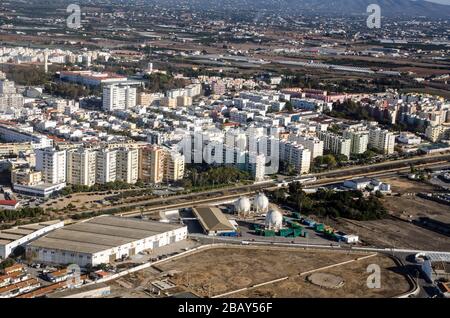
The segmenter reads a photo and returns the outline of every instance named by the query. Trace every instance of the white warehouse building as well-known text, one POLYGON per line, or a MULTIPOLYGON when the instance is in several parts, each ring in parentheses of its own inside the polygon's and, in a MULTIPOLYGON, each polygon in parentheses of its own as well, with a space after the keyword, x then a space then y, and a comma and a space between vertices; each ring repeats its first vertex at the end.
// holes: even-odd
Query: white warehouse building
POLYGON ((65 227, 47 235, 29 244, 26 251, 28 257, 38 262, 56 264, 76 264, 82 267, 91 266, 95 267, 101 264, 107 264, 124 257, 135 255, 145 250, 150 250, 186 239, 187 235, 187 226, 170 224, 158 222, 111 216, 101 216, 89 220, 65 227))
POLYGON ((0 231, 0 260, 5 259, 11 255, 17 247, 22 246, 29 242, 38 238, 52 231, 64 226, 64 221, 51 221, 34 224, 24 225, 5 230, 0 231))

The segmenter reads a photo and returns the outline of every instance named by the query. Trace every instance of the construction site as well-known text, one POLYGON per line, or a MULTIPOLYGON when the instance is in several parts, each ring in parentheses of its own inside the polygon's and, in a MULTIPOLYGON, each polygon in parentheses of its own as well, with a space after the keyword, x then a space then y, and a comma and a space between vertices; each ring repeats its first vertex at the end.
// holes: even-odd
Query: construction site
POLYGON ((413 285, 402 272, 394 259, 381 254, 349 251, 329 251, 280 247, 260 246, 262 247, 218 245, 201 249, 180 257, 158 263, 149 268, 123 277, 111 283, 111 296, 120 295, 127 297, 166 297, 186 292, 197 297, 224 298, 231 297, 395 297, 413 290, 413 285), (381 287, 376 289, 369 288, 367 282, 370 275, 366 270, 370 264, 377 264, 381 270, 381 287))

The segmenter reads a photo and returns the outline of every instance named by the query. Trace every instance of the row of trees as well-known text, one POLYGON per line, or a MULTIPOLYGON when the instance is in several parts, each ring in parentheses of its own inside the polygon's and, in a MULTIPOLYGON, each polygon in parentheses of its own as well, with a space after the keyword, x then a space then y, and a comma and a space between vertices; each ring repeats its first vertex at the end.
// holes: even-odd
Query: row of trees
POLYGON ((186 188, 214 186, 238 183, 238 182, 252 179, 249 173, 245 171, 240 170, 234 167, 225 166, 221 167, 195 166, 187 169, 186 177, 181 182, 181 186, 186 188))
POLYGON ((78 99, 82 97, 93 96, 100 96, 101 93, 99 89, 92 88, 81 85, 61 82, 55 83, 49 83, 45 84, 44 88, 44 92, 53 96, 58 96, 63 98, 74 99, 78 99))
POLYGON ((186 87, 187 83, 184 79, 177 79, 167 74, 163 74, 155 73, 156 74, 145 75, 146 84, 146 88, 147 88, 152 92, 159 92, 168 90, 173 89, 186 87))
POLYGON ((351 100, 347 100, 342 103, 339 101, 333 104, 333 108, 332 111, 327 113, 329 115, 333 117, 350 119, 353 120, 377 120, 371 116, 367 108, 363 107, 360 103, 351 100))
POLYGON ((25 218, 34 218, 39 217, 43 215, 45 211, 40 207, 24 207, 24 208, 17 210, 0 210, 0 222, 9 222, 25 218))
POLYGON ((43 85, 47 83, 52 80, 52 75, 46 74, 42 68, 29 67, 19 66, 15 65, 17 66, 13 66, 7 70, 7 75, 10 80, 14 81, 17 85, 32 86, 38 86, 43 85))
MULTIPOLYGON (((121 190, 132 189, 134 186, 125 182, 116 180, 118 181, 111 182, 104 184, 96 184, 92 186, 76 185, 70 185, 61 190, 61 195, 66 196, 75 193, 93 192, 121 190)), ((140 180, 135 186, 138 187, 143 187, 144 185, 140 180)))
POLYGON ((361 191, 344 191, 338 192, 330 190, 320 189, 315 193, 309 195, 304 192, 300 183, 291 183, 288 190, 283 189, 279 189, 272 194, 273 199, 275 202, 288 205, 300 212, 307 215, 312 214, 322 217, 328 216, 333 217, 343 217, 355 220, 370 220, 381 219, 387 215, 387 211, 380 200, 380 194, 371 195, 365 199, 361 191))

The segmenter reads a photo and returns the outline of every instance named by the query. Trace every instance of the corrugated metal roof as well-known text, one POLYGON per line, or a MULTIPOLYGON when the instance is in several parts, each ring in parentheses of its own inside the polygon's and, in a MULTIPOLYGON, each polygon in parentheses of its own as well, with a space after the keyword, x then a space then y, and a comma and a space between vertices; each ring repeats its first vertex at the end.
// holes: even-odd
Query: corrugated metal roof
POLYGON ((200 222, 203 228, 208 231, 233 231, 234 228, 225 215, 221 212, 219 208, 213 207, 198 207, 193 209, 194 214, 196 215, 200 222))
POLYGON ((182 227, 184 225, 176 225, 157 222, 111 216, 99 217, 58 229, 30 243, 30 246, 64 251, 90 254, 99 252, 163 233, 182 227))

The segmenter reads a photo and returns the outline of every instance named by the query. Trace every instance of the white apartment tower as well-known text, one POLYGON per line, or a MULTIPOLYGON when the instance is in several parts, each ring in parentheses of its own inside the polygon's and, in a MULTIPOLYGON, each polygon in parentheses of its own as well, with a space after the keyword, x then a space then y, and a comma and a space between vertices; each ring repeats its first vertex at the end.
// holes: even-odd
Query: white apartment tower
POLYGON ((369 140, 369 135, 368 131, 359 131, 348 130, 344 131, 343 136, 345 138, 351 139, 351 154, 362 154, 367 151, 369 140))
POLYGON ((103 110, 107 111, 124 110, 136 106, 137 88, 125 85, 108 85, 103 88, 103 110))
POLYGON ((139 157, 139 149, 133 149, 121 148, 117 150, 116 161, 116 180, 122 181, 126 183, 133 184, 138 181, 139 163, 138 161, 139 157))
POLYGON ((324 142, 321 140, 315 137, 302 136, 297 136, 299 137, 291 139, 292 141, 296 140, 298 144, 302 145, 306 148, 311 152, 311 159, 314 159, 318 157, 323 156, 324 146, 324 142))
POLYGON ((67 182, 70 184, 88 186, 93 186, 96 182, 96 152, 90 149, 79 148, 75 150, 69 150, 67 153, 67 182))
POLYGON ((16 94, 15 82, 7 80, 3 80, 1 81, 0 82, 0 95, 2 94, 6 95, 11 94, 16 94))
POLYGON ((386 154, 390 154, 394 153, 395 141, 395 135, 387 130, 384 130, 380 128, 374 128, 369 131, 369 146, 374 148, 385 153, 386 154))
POLYGON ((117 150, 103 149, 97 152, 96 161, 96 183, 100 184, 104 184, 116 181, 117 175, 116 176, 117 160, 117 150))
POLYGON ((184 175, 185 161, 183 155, 175 151, 168 151, 165 157, 164 166, 164 181, 169 182, 177 181, 183 179, 184 175))
POLYGON ((66 151, 58 151, 53 148, 45 148, 36 150, 36 170, 42 172, 42 178, 45 183, 54 184, 60 184, 66 182, 66 151))
POLYGON ((329 132, 325 132, 320 131, 318 134, 319 139, 324 141, 324 149, 329 150, 333 153, 336 154, 344 155, 348 158, 350 158, 351 148, 351 139, 345 138, 341 136, 329 132))
POLYGON ((249 153, 248 156, 248 170, 252 175, 256 182, 257 181, 263 181, 265 177, 265 168, 266 158, 264 154, 249 153))
POLYGON ((309 173, 311 164, 311 151, 303 146, 298 144, 294 142, 280 141, 280 161, 282 161, 293 167, 297 173, 301 174, 305 174, 309 173))

